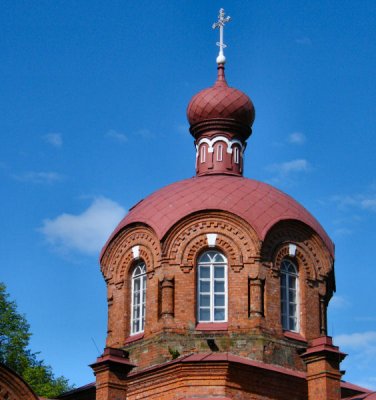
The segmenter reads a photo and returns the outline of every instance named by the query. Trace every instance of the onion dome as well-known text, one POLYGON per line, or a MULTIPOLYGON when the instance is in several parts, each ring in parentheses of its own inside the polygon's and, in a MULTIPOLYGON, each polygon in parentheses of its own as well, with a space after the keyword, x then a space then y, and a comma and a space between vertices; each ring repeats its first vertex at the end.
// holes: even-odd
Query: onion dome
POLYGON ((190 124, 190 133, 197 139, 202 133, 214 130, 228 130, 244 141, 251 135, 251 128, 255 118, 255 110, 252 102, 246 94, 235 88, 229 87, 226 81, 224 71, 224 64, 218 64, 218 76, 216 82, 212 87, 202 90, 191 99, 187 109, 187 117, 190 124))
POLYGON ((238 89, 229 87, 225 79, 224 66, 226 59, 223 51, 226 46, 223 41, 223 27, 232 19, 225 15, 224 9, 220 9, 217 22, 213 24, 213 29, 219 28, 220 38, 218 43, 219 53, 216 59, 218 73, 216 82, 212 87, 202 90, 191 99, 187 109, 187 116, 190 126, 190 132, 195 139, 196 155, 196 176, 220 174, 243 176, 243 157, 246 146, 246 141, 252 132, 252 127, 255 117, 255 110, 252 102, 248 96, 238 89))
POLYGON ((246 146, 246 141, 252 132, 252 127, 255 117, 255 110, 252 102, 248 96, 238 89, 229 87, 226 81, 224 73, 224 63, 219 63, 218 68, 218 74, 216 82, 212 87, 202 90, 191 99, 187 109, 187 117, 190 124, 190 132, 195 139, 196 153, 196 172, 197 176, 212 174, 225 174, 241 176, 243 172, 243 157, 246 146))

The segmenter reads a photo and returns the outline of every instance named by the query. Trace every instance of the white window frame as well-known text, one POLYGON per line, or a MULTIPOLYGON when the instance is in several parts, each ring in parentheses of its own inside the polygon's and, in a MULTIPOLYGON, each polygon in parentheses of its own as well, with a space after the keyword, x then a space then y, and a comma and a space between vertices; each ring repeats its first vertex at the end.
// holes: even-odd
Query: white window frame
POLYGON ((223 146, 222 144, 218 144, 217 149, 217 161, 222 162, 223 160, 223 146))
POLYGON ((198 284, 197 291, 197 319, 199 323, 220 323, 227 322, 228 316, 228 277, 227 279, 228 271, 228 263, 226 257, 220 252, 216 250, 205 251, 198 259, 197 268, 197 280, 198 284), (214 272, 216 267, 224 267, 224 278, 215 278, 214 272), (202 320, 200 317, 200 309, 210 309, 210 315, 209 319, 202 320), (214 299, 215 301, 215 295, 224 296, 224 306, 215 306, 214 299), (218 320, 215 319, 215 309, 224 309, 224 319, 218 320), (215 281, 220 282, 224 282, 224 292, 215 292, 215 281), (201 267, 209 267, 210 275, 208 278, 201 278, 201 267), (209 306, 201 306, 201 295, 209 296, 209 306), (201 292, 201 282, 209 282, 210 287, 208 292, 201 292), (208 254, 210 261, 206 262, 201 260, 208 254), (214 260, 217 255, 223 260, 219 262, 214 260))
POLYGON ((282 260, 280 270, 281 277, 280 284, 281 306, 281 322, 283 330, 295 332, 299 332, 300 327, 299 314, 299 280, 298 269, 295 263, 291 260, 286 258, 282 260), (290 306, 295 310, 295 312, 291 311, 290 306), (284 276, 285 285, 283 285, 283 278, 284 276), (294 277, 294 283, 290 282, 294 277), (290 296, 291 293, 292 299, 290 296))
POLYGON ((206 150, 205 145, 202 145, 200 149, 200 162, 202 163, 206 162, 206 150))
POLYGON ((131 306, 131 335, 138 334, 144 332, 145 319, 146 303, 146 266, 143 261, 139 261, 134 267, 132 274, 131 306), (136 306, 135 303, 136 297, 135 286, 136 282, 139 282, 139 288, 138 292, 140 293, 139 302, 136 306), (139 310, 139 312, 135 313, 136 310, 139 310), (138 314, 138 317, 134 315, 138 314))
POLYGON ((234 160, 235 164, 239 164, 239 157, 240 151, 238 147, 236 145, 234 148, 234 160))

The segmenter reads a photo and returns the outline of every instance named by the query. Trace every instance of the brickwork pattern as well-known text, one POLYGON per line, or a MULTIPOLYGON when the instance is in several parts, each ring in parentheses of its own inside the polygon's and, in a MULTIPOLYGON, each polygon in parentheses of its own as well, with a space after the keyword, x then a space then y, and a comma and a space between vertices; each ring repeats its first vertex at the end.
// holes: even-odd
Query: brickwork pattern
POLYGON ((39 399, 25 381, 13 371, 2 364, 0 364, 0 400, 37 400, 39 399))
POLYGON ((197 257, 208 248, 207 233, 217 234, 216 248, 228 258, 228 320, 225 331, 220 333, 220 349, 251 358, 304 370, 305 366, 297 351, 309 341, 321 334, 320 296, 326 293, 327 281, 331 278, 332 259, 328 250, 315 232, 304 224, 296 221, 286 222, 273 228, 262 243, 254 229, 242 219, 232 214, 221 211, 208 211, 187 216, 172 228, 161 243, 150 228, 135 224, 131 229, 122 231, 108 248, 103 259, 102 267, 108 286, 109 314, 107 347, 125 347, 130 353, 130 359, 141 369, 171 359, 171 352, 182 354, 199 351, 208 351, 207 336, 197 329, 196 301, 197 274, 196 269, 197 257), (300 298, 300 340, 296 341, 285 336, 282 330, 280 312, 280 283, 279 268, 280 262, 288 253, 288 245, 292 240, 296 245, 296 260, 299 270, 300 298), (146 322, 144 335, 134 342, 129 341, 130 300, 131 294, 130 276, 134 262, 131 248, 136 245, 140 247, 140 256, 146 262, 148 275, 146 300, 147 304, 146 322))
MULTIPOLYGON (((125 350, 129 361, 133 366, 129 375, 120 377, 116 370, 97 368, 97 400, 107 400, 126 393, 126 399, 180 399, 203 395, 239 399, 313 399, 312 389, 306 379, 307 364, 300 355, 309 349, 309 341, 326 333, 326 307, 334 289, 333 258, 331 243, 304 209, 299 209, 295 219, 270 218, 275 206, 267 204, 270 199, 266 191, 262 208, 269 212, 258 220, 255 216, 245 219, 237 202, 237 213, 216 209, 209 209, 186 212, 181 219, 176 209, 167 217, 175 223, 164 221, 164 235, 154 229, 155 223, 147 225, 142 219, 147 219, 148 211, 143 207, 122 223, 105 248, 101 261, 101 267, 107 284, 109 310, 107 346, 125 350), (228 322, 220 324, 205 324, 197 322, 197 260, 202 251, 214 248, 224 254, 228 261, 228 322), (280 302, 280 264, 285 257, 293 258, 299 273, 299 332, 284 332, 281 325, 280 302), (138 259, 145 261, 147 270, 146 317, 144 333, 130 336, 131 294, 131 276, 133 267, 138 259), (204 354, 211 351, 223 353, 291 371, 290 375, 269 371, 252 370, 252 378, 248 367, 225 363, 207 365, 203 360, 193 365, 175 363, 192 355, 204 354), (263 218, 275 221, 262 235, 263 218), (209 248, 208 237, 215 234, 215 246, 209 248), (164 367, 172 368, 166 377, 164 367), (138 250, 136 259, 134 251, 135 245, 138 250), (291 255, 291 243, 295 251, 291 255)), ((326 387, 328 380, 321 380, 314 391, 317 400, 337 400, 340 373, 334 376, 336 389, 329 395, 326 387)), ((154 205, 156 213, 165 209, 167 203, 175 204, 177 198, 184 199, 185 187, 171 200, 165 197, 154 205)), ((213 181, 222 184, 226 181, 221 178, 213 181)), ((314 359, 309 368, 316 368, 314 359)), ((242 178, 237 178, 236 182, 243 183, 242 178)))

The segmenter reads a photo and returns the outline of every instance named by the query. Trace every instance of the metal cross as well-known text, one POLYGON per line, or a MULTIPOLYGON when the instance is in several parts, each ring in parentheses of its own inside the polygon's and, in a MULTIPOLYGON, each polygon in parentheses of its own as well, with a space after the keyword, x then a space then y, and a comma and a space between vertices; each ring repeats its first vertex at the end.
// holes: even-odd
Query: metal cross
POLYGON ((219 48, 219 52, 218 56, 216 60, 217 64, 224 64, 226 60, 225 56, 224 55, 223 49, 227 47, 223 42, 223 29, 225 24, 231 20, 230 16, 225 17, 225 12, 223 8, 219 9, 218 22, 214 23, 212 26, 213 29, 219 28, 220 34, 220 41, 216 43, 219 48))

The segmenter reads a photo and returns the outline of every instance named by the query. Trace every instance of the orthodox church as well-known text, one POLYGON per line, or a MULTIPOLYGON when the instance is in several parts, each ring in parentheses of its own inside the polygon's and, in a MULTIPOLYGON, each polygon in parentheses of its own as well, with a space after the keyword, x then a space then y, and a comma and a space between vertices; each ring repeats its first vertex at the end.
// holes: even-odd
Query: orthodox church
POLYGON ((108 322, 106 346, 102 355, 91 365, 97 381, 58 397, 67 400, 129 400, 144 399, 189 400, 198 399, 307 400, 376 399, 375 393, 343 381, 340 365, 345 356, 327 334, 327 307, 335 289, 334 262, 334 244, 318 221, 302 206, 286 194, 267 184, 243 177, 244 155, 255 117, 255 106, 246 94, 228 85, 225 75, 223 28, 228 19, 221 8, 216 26, 220 30, 219 54, 217 58, 217 78, 213 86, 194 95, 188 106, 187 115, 195 145, 196 176, 165 187, 136 204, 119 224, 106 243, 100 255, 100 266, 107 286, 108 322))

